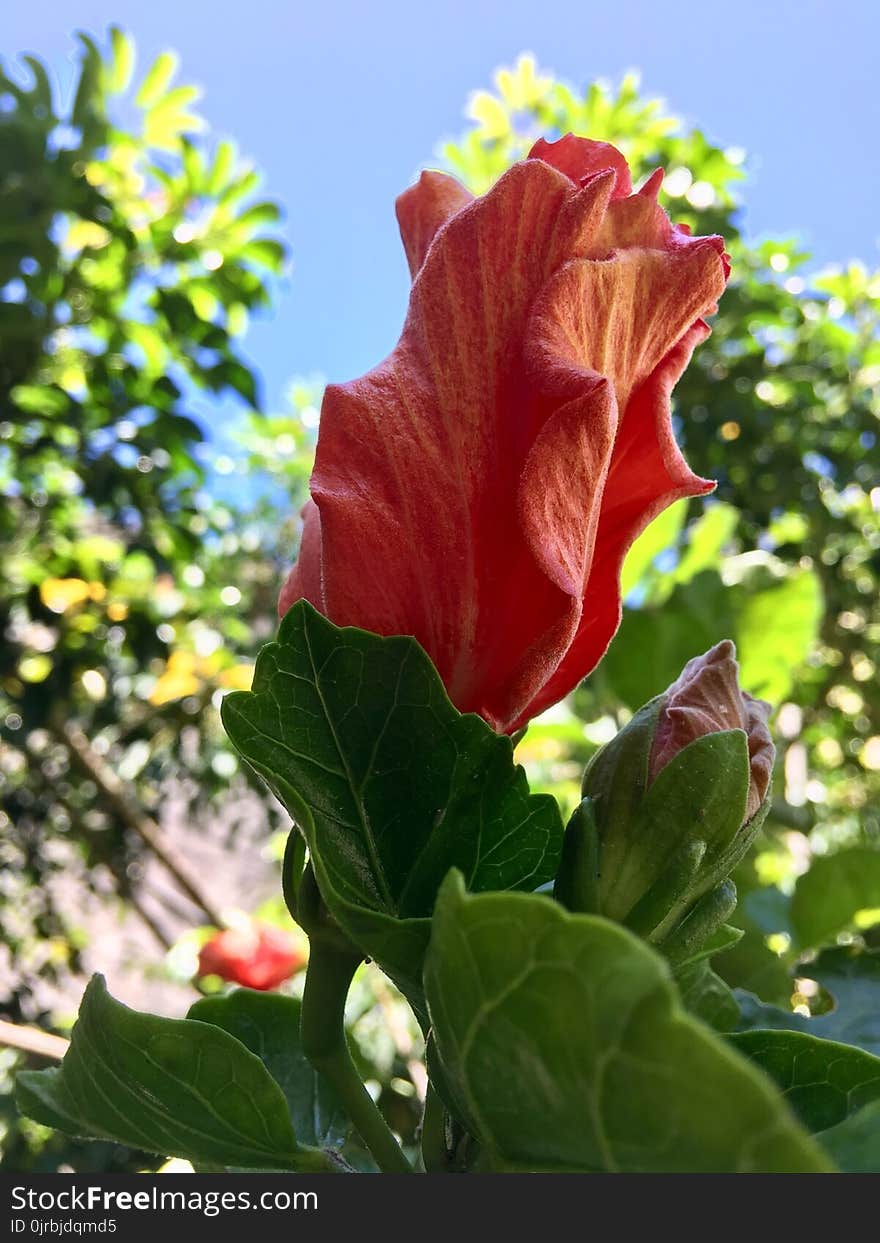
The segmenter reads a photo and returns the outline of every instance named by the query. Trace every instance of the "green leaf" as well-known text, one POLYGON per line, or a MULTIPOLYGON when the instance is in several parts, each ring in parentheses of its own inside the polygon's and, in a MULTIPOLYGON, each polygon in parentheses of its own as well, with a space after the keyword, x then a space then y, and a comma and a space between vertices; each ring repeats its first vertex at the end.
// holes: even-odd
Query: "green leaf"
POLYGON ((10 396, 17 407, 24 412, 52 417, 62 415, 70 409, 70 399, 64 391, 54 386, 18 385, 11 391, 10 396))
POLYGON ((563 825, 552 797, 530 794, 523 770, 513 762, 511 739, 497 735, 479 716, 458 714, 426 654, 412 638, 384 638, 352 628, 338 629, 303 600, 286 613, 276 642, 265 647, 258 658, 252 691, 226 695, 222 709, 224 725, 236 747, 287 807, 306 837, 320 890, 332 914, 357 946, 384 966, 417 1005, 421 995, 421 964, 429 933, 429 919, 439 885, 451 866, 463 870, 472 889, 533 889, 553 879, 559 861, 563 825))
POLYGON ((161 374, 166 366, 169 356, 169 350, 162 333, 153 325, 129 319, 125 325, 125 329, 130 342, 141 350, 147 370, 150 374, 161 374))
POLYGON ((880 1056, 880 952, 843 948, 823 952, 815 961, 799 967, 799 975, 818 981, 830 994, 834 1003, 831 1011, 811 1017, 762 1003, 750 993, 736 991, 741 1010, 740 1030, 763 1029, 781 1029, 807 1032, 816 1036, 852 1045, 880 1056))
MULTIPOLYGON (((790 690, 796 674, 814 645, 823 613, 822 595, 817 575, 811 569, 791 570, 773 558, 756 564, 746 558, 729 558, 725 563, 725 574, 738 574, 738 580, 728 587, 716 571, 699 567, 709 551, 698 544, 690 567, 687 554, 670 581, 685 573, 693 576, 678 585, 658 608, 653 597, 648 607, 626 610, 620 629, 602 663, 602 673, 619 697, 634 710, 665 689, 678 675, 686 662, 726 636, 734 638, 738 650, 741 686, 749 692, 778 704, 790 690)), ((721 527, 724 509, 720 518, 712 521, 721 527)))
POLYGON ((106 71, 105 84, 108 91, 114 94, 123 93, 130 83, 134 67, 135 51, 133 40, 120 27, 112 26, 110 30, 112 54, 112 60, 106 71))
POLYGON ((808 871, 798 878, 791 903, 791 923, 799 945, 805 948, 816 948, 834 941, 835 936, 851 925, 858 911, 880 909, 880 850, 865 847, 841 851, 836 854, 814 858, 808 871))
MULTIPOLYGON (((187 182, 192 192, 198 195, 202 192, 206 170, 205 160, 202 153, 196 144, 188 138, 182 137, 180 147, 182 163, 187 182)), ((202 318, 213 318, 209 315, 202 318)))
POLYGON ((281 220, 281 212, 277 203, 270 201, 261 201, 250 206, 236 219, 234 227, 236 233, 248 234, 252 235, 265 225, 276 224, 281 220))
POLYGON ((260 174, 255 170, 246 171, 240 168, 234 177, 218 195, 218 207, 228 210, 238 202, 245 198, 259 187, 261 179, 260 174))
POLYGON ((83 48, 79 80, 75 93, 71 114, 71 121, 73 125, 91 133, 94 122, 102 112, 103 106, 101 87, 102 65, 100 54, 93 40, 82 32, 77 32, 77 38, 83 48))
POLYGON ((602 663, 601 670, 621 700, 634 710, 665 690, 678 676, 686 662, 733 632, 729 596, 719 576, 713 572, 703 572, 686 584, 678 586, 661 608, 647 607, 625 611, 622 623, 602 663))
POLYGON ((167 51, 158 56, 146 74, 135 98, 136 104, 143 109, 150 109, 157 103, 166 90, 178 67, 178 59, 174 53, 167 51))
POLYGON ((621 596, 625 599, 640 582, 657 557, 668 548, 674 545, 686 518, 688 502, 683 501, 670 506, 656 519, 647 528, 634 542, 626 555, 621 574, 621 596))
POLYGON ((236 153, 233 144, 228 141, 220 141, 217 146, 213 162, 205 188, 206 192, 212 196, 220 193, 226 186, 230 175, 234 170, 236 153))
POLYGON ((645 943, 617 925, 596 916, 570 915, 541 895, 466 895, 459 875, 445 881, 437 906, 426 968, 426 994, 449 1107, 501 1166, 540 1170, 663 1172, 818 1172, 830 1166, 769 1081, 681 1007, 668 966, 645 943))
POLYGON ((18 1075, 18 1100, 23 1111, 41 1123, 77 1136, 106 1139, 158 1154, 239 1167, 294 1170, 316 1155, 298 1148, 283 1093, 256 1056, 225 1031, 207 1023, 163 1018, 134 1011, 110 998, 102 976, 95 976, 86 989, 69 1049, 59 1068, 18 1075))
POLYGON ((181 85, 166 92, 148 106, 151 121, 158 121, 160 114, 173 113, 182 113, 185 108, 200 97, 201 91, 199 87, 192 85, 181 85))
POLYGON ((843 1173, 880 1173, 880 1101, 875 1101, 836 1126, 821 1133, 818 1137, 823 1146, 843 1173))
POLYGON ((275 239, 261 238, 246 242, 237 252, 238 257, 248 262, 275 272, 279 272, 283 266, 286 258, 286 249, 283 243, 275 239))
POLYGON ((51 118, 53 106, 51 82, 45 67, 35 56, 25 55, 21 58, 30 68, 34 81, 34 85, 30 93, 33 99, 44 111, 45 119, 51 118))
POLYGON ((866 1105, 880 1099, 880 1058, 853 1046, 819 1038, 802 1032, 775 1030, 735 1033, 727 1037, 734 1047, 773 1079, 791 1107, 812 1134, 837 1125, 866 1105))
POLYGON ((295 1134, 300 1142, 320 1148, 341 1147, 346 1140, 351 1124, 333 1089, 314 1070, 303 1054, 299 1039, 301 1004, 296 998, 238 988, 228 995, 201 999, 190 1008, 187 1018, 222 1028, 258 1057, 284 1094, 288 1104, 295 1134))
POLYGON ((149 147, 153 146, 164 150, 173 151, 178 149, 182 135, 199 131, 206 126, 202 118, 186 110, 188 105, 200 97, 201 89, 195 86, 178 86, 166 92, 145 110, 143 141, 149 147))
POLYGON ((672 576, 675 582, 686 583, 705 570, 712 569, 720 561, 723 548, 734 534, 740 516, 735 508, 726 504, 714 504, 706 509, 705 514, 690 528, 687 547, 672 576))
POLYGON ((823 614, 823 600, 818 576, 810 569, 793 572, 777 584, 759 592, 744 592, 739 596, 735 632, 740 662, 740 678, 742 687, 755 695, 779 704, 791 690, 795 673, 808 655, 817 637, 823 614))

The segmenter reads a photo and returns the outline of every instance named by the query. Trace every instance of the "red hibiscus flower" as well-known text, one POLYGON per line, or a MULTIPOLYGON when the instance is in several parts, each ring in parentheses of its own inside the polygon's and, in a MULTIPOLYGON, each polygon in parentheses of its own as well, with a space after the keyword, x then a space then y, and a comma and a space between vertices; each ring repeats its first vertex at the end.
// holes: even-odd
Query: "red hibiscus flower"
POLYGON ((569 136, 551 144, 542 140, 485 195, 476 199, 451 177, 430 171, 398 199, 397 213, 414 283, 402 336, 391 357, 364 377, 326 390, 300 556, 280 596, 280 612, 304 597, 337 624, 416 637, 431 657, 458 709, 478 712, 499 731, 512 732, 572 689, 598 663, 620 622, 620 565, 635 536, 673 500, 709 492, 713 485, 692 473, 673 440, 669 396, 697 344, 709 331, 702 317, 713 312, 729 271, 720 237, 695 238, 671 222, 655 200, 663 174, 658 170, 635 195, 625 160, 613 146, 569 136))
POLYGON ((247 926, 230 928, 217 932, 200 948, 197 977, 215 975, 226 981, 257 990, 273 989, 295 974, 305 965, 306 959, 298 943, 289 933, 270 925, 254 922, 247 926))

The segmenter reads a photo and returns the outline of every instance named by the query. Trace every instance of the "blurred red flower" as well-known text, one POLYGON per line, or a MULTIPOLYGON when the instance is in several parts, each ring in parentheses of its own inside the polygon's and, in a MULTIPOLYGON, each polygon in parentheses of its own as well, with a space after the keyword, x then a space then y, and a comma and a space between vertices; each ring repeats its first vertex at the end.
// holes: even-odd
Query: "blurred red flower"
POLYGON ((306 957, 295 938, 283 930, 271 925, 254 922, 248 926, 229 928, 216 933, 200 948, 197 974, 199 978, 214 974, 227 981, 257 990, 273 989, 298 972, 306 964, 306 957))
POLYGON ((623 156, 612 146, 568 135, 554 144, 542 140, 483 197, 475 198, 450 176, 430 171, 400 197, 396 209, 414 283, 401 340, 388 359, 364 377, 326 390, 300 556, 280 596, 280 612, 304 597, 333 621, 385 634, 413 634, 429 653, 458 709, 478 712, 498 730, 511 732, 571 690, 598 663, 620 622, 620 565, 635 536, 672 501, 709 492, 714 485, 692 473, 674 441, 669 396, 697 344, 710 331, 702 317, 713 312, 730 270, 720 237, 692 238, 684 227, 672 225, 656 200, 663 174, 659 169, 636 194, 623 156))

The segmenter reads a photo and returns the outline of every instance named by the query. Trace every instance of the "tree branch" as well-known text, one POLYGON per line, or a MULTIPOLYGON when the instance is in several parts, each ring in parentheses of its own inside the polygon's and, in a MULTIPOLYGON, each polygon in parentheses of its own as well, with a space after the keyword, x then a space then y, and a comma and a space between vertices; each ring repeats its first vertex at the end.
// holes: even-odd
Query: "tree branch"
POLYGON ((32 1027, 16 1024, 0 1019, 0 1044, 26 1052, 34 1053, 47 1058, 60 1061, 66 1053, 69 1043, 65 1038, 48 1033, 32 1027))
POLYGON ((218 910, 204 893, 193 871, 167 839, 159 824, 134 801, 123 783, 114 771, 94 749, 83 732, 66 722, 55 722, 54 730, 80 768, 96 785, 105 800, 119 817, 143 842, 172 875, 183 892, 204 914, 212 925, 222 928, 223 922, 218 910))

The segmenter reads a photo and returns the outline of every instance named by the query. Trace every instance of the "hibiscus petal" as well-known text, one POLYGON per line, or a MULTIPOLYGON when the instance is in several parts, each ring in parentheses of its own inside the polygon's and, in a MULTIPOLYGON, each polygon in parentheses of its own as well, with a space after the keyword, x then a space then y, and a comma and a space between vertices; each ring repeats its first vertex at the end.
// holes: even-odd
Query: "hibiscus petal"
POLYGON ((745 705, 738 681, 739 670, 734 643, 724 640, 707 652, 689 661, 678 678, 664 693, 664 703, 659 715, 649 763, 649 779, 653 781, 666 764, 692 741, 714 732, 747 728, 745 705))
POLYGON ((583 396, 566 404, 543 425, 525 463, 519 489, 520 520, 533 553, 547 578, 567 594, 581 598, 589 575, 605 482, 611 460, 617 423, 617 405, 612 387, 605 378, 586 371, 582 378, 583 396))
POLYGON ((708 326, 700 320, 688 329, 630 400, 621 425, 605 487, 593 562, 587 584, 578 630, 554 675, 520 714, 510 728, 517 728, 571 691, 599 663, 620 622, 620 571, 627 551, 639 534, 668 506, 681 498, 708 494, 716 485, 692 472, 675 441, 671 424, 670 401, 672 389, 684 370, 696 345, 708 335, 708 326))
POLYGON ((531 348, 541 349, 550 359, 556 353, 611 379, 620 410, 624 412, 631 394, 694 321, 713 310, 724 285, 724 272, 713 239, 696 239, 687 247, 668 251, 639 248, 622 249, 607 260, 576 260, 566 265, 551 279, 536 305, 531 348))
POLYGON ((525 377, 521 346, 533 301, 552 273, 573 254, 587 253, 607 204, 611 177, 597 178, 581 191, 556 170, 536 159, 513 167, 488 194, 457 213, 435 238, 417 275, 402 339, 389 360, 363 378, 326 390, 311 490, 321 512, 324 596, 328 615, 338 624, 355 624, 382 633, 414 634, 430 654, 459 708, 483 710, 487 664, 494 662, 500 634, 516 658, 533 645, 535 635, 523 631, 519 617, 499 615, 496 597, 524 552, 516 511, 517 480, 534 437, 531 394, 525 377))
POLYGON ((543 161, 566 175, 576 184, 583 184, 587 178, 611 168, 615 174, 615 183, 611 199, 622 198, 630 194, 632 189, 631 174, 626 160, 620 151, 609 143, 583 138, 570 133, 553 142, 541 138, 537 140, 529 152, 528 159, 543 161))
POLYGON ((743 692, 743 698, 746 712, 751 781, 747 805, 747 815, 750 819, 762 804, 769 790, 776 753, 768 722, 772 707, 770 703, 743 692))
POLYGON ((473 195, 453 177, 439 172, 427 171, 421 174, 419 181, 399 196, 396 202, 396 214, 412 278, 416 276, 423 263, 429 247, 439 229, 453 216, 473 199, 473 195))
POLYGON ((282 617, 289 607, 299 599, 305 599, 322 612, 325 606, 321 584, 321 532, 320 513, 314 502, 310 498, 302 509, 303 527, 298 560, 291 571, 280 593, 278 604, 278 614, 282 617))
MULTIPOLYGON (((510 732, 560 665, 579 627, 584 589, 590 573, 606 475, 612 455, 618 410, 609 382, 590 371, 552 376, 556 398, 569 397, 544 421, 525 462, 518 489, 518 519, 525 539, 525 549, 511 581, 515 594, 499 599, 505 616, 516 616, 518 626, 500 628, 495 648, 496 667, 490 670, 486 681, 492 689, 483 708, 497 729, 510 732), (533 637, 528 647, 517 650, 509 644, 509 632, 533 637)), ((545 400, 549 397, 546 376, 533 377, 545 400)))
POLYGON ((638 194, 625 199, 618 199, 611 203, 596 240, 594 257, 605 258, 614 250, 630 247, 647 247, 660 250, 691 250, 696 247, 711 247, 720 258, 724 279, 730 274, 730 260, 724 249, 723 239, 719 235, 693 238, 687 225, 672 225, 665 212, 651 195, 645 193, 651 185, 649 181, 638 194))
POLYGON ((537 300, 528 333, 527 351, 533 385, 551 380, 556 401, 605 377, 623 415, 619 426, 596 406, 581 408, 580 445, 572 441, 573 424, 560 413, 539 432, 533 450, 545 476, 524 477, 529 506, 523 514, 525 535, 548 578, 578 603, 575 610, 556 603, 556 615, 546 616, 547 631, 526 656, 534 662, 536 650, 552 651, 561 640, 559 621, 562 610, 576 629, 568 631, 572 643, 543 686, 518 679, 517 689, 533 692, 531 702, 505 700, 508 721, 528 718, 569 691, 599 660, 619 623, 619 571, 626 551, 639 531, 674 499, 711 490, 713 485, 694 476, 675 445, 668 396, 705 324, 692 334, 684 354, 673 354, 665 372, 657 371, 665 355, 687 334, 695 316, 712 305, 724 284, 718 252, 712 243, 673 253, 640 249, 619 252, 609 261, 574 260, 558 271, 537 300), (593 566, 598 498, 602 498, 599 571, 593 566), (657 370, 650 400, 630 400, 630 396, 657 370), (589 610, 595 594, 600 614, 586 634, 580 605, 589 610), (604 456, 616 431, 610 463, 604 456))

